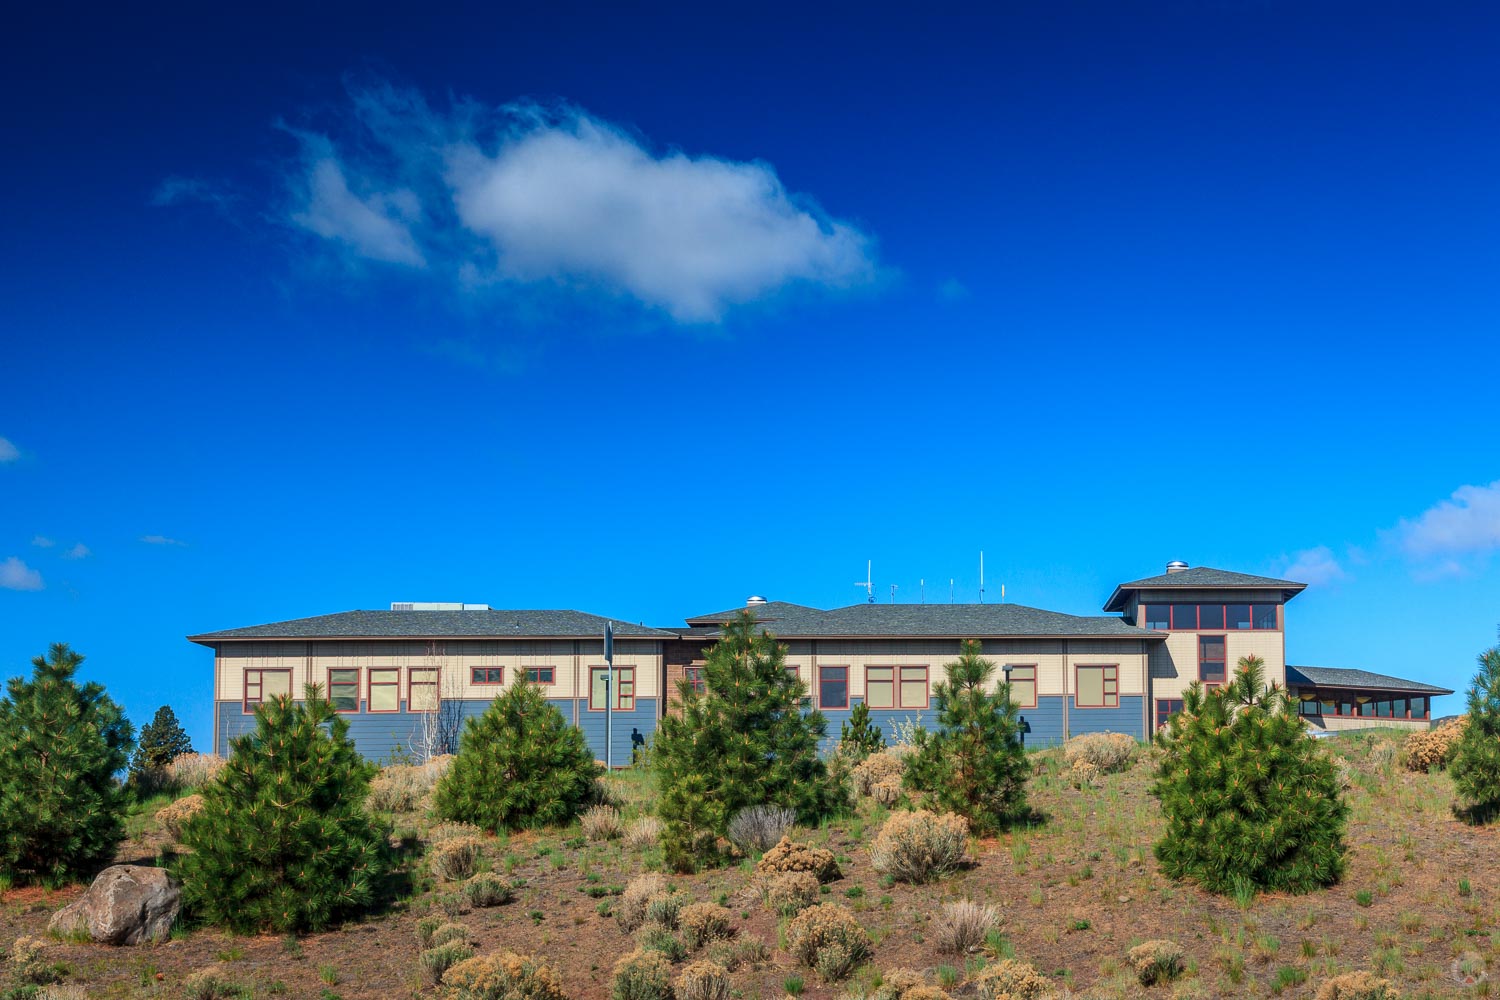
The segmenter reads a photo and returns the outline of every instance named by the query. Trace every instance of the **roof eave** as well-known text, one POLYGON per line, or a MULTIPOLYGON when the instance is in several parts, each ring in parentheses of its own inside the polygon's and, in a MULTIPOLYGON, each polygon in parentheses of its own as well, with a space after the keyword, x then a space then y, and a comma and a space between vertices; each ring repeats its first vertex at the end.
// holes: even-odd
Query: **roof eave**
POLYGON ((1306 589, 1306 584, 1283 585, 1274 587, 1248 584, 1192 585, 1153 584, 1141 586, 1116 587, 1103 608, 1107 612, 1123 612, 1127 606, 1126 595, 1145 591, 1168 591, 1189 589, 1206 590, 1280 590, 1283 595, 1282 603, 1286 603, 1306 589))

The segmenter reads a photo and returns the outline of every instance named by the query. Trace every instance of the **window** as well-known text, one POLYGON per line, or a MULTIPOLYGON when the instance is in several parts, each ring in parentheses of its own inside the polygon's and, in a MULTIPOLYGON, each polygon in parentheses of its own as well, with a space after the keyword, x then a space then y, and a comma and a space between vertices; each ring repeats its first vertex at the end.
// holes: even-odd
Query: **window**
POLYGON ((1182 711, 1184 707, 1184 701, 1180 699, 1157 699, 1156 704, 1156 728, 1160 729, 1166 726, 1171 716, 1182 711))
POLYGON ((1169 627, 1175 630, 1274 630, 1278 628, 1278 604, 1208 604, 1146 605, 1146 628, 1164 630, 1169 627))
POLYGON ((328 680, 329 698, 337 712, 359 712, 359 692, 360 670, 356 668, 344 669, 340 668, 328 670, 328 680))
POLYGON ((1220 604, 1203 604, 1198 606, 1199 629, 1208 630, 1222 630, 1225 626, 1225 606, 1220 604))
POLYGON ((1118 708, 1118 669, 1116 665, 1107 666, 1078 666, 1077 671, 1077 680, 1075 700, 1075 708, 1118 708))
POLYGON ((1315 698, 1303 697, 1299 703, 1299 714, 1305 717, 1323 715, 1323 709, 1321 703, 1315 698))
POLYGON ((1147 604, 1145 608, 1145 628, 1156 630, 1167 630, 1171 628, 1170 619, 1171 604, 1147 604))
POLYGON ((370 668, 369 673, 369 712, 396 712, 400 710, 399 695, 400 668, 370 668))
POLYGON ((1019 708, 1033 708, 1037 706, 1036 665, 1009 665, 1008 673, 1011 699, 1019 708))
POLYGON ((1419 697, 1413 697, 1411 700, 1411 718, 1428 718, 1428 698, 1424 696, 1419 697))
POLYGON ((1204 635, 1199 637, 1199 679, 1206 684, 1219 685, 1226 682, 1226 637, 1222 635, 1204 635))
POLYGON ((408 711, 425 712, 436 711, 439 707, 439 668, 413 667, 408 672, 409 693, 408 700, 408 711))
POLYGON ((1198 606, 1191 604, 1174 604, 1171 609, 1172 629, 1197 629, 1197 620, 1198 606))
POLYGON ((1247 604, 1232 604, 1226 606, 1226 628, 1233 630, 1241 630, 1250 629, 1252 624, 1251 613, 1251 606, 1247 604))
POLYGON ((895 668, 888 666, 877 667, 873 666, 866 668, 866 705, 873 709, 890 709, 895 707, 895 668))
POLYGON ((820 666, 818 670, 819 676, 819 708, 848 708, 848 666, 820 666))
POLYGON ((706 693, 706 686, 703 676, 703 668, 700 664, 684 667, 684 682, 688 690, 700 695, 706 693))
MULTIPOLYGON (((614 710, 631 711, 635 708, 634 674, 634 666, 614 667, 614 710)), ((591 671, 591 681, 589 703, 589 711, 606 711, 609 667, 603 666, 592 666, 591 671)))
POLYGON ((503 684, 504 667, 474 667, 471 671, 471 683, 476 684, 503 684))
POLYGON ((555 683, 555 667, 550 666, 542 667, 529 667, 525 670, 528 681, 537 684, 551 685, 555 683))
POLYGON ((1274 630, 1278 628, 1278 606, 1274 604, 1257 604, 1252 606, 1253 622, 1253 628, 1260 630, 1274 630))
POLYGON ((254 712, 253 706, 278 696, 291 696, 291 671, 282 669, 248 669, 244 675, 244 697, 242 710, 247 713, 254 712))

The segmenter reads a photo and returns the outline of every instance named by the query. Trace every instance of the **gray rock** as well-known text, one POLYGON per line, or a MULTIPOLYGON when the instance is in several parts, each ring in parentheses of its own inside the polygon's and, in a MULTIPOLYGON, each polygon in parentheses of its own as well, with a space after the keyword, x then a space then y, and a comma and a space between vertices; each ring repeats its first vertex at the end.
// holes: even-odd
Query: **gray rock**
POLYGON ((116 865, 102 871, 84 895, 55 914, 49 924, 49 932, 64 936, 87 934, 93 941, 115 945, 135 945, 144 942, 159 942, 167 938, 180 909, 181 890, 163 869, 131 865, 116 865))

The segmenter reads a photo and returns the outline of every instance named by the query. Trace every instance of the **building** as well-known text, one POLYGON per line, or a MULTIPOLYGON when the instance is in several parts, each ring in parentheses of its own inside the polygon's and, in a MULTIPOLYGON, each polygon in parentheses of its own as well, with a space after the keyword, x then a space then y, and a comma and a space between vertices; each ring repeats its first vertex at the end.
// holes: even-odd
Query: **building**
MULTIPOLYGON (((1240 658, 1253 654, 1265 660, 1267 680, 1291 687, 1310 726, 1321 731, 1373 726, 1428 727, 1433 697, 1453 692, 1418 682, 1348 669, 1288 666, 1285 658, 1286 605, 1306 588, 1300 583, 1172 563, 1164 574, 1118 585, 1104 605, 1105 615, 1077 616, 1012 604, 861 604, 829 610, 753 598, 746 605, 787 648, 786 664, 808 685, 808 703, 828 716, 830 744, 855 706, 863 702, 890 737, 903 720, 932 722, 931 691, 964 639, 977 639, 1008 681, 1028 727, 1028 746, 1054 745, 1080 733, 1110 731, 1145 738, 1180 706, 1190 683, 1223 684, 1240 658)), ((278 693, 300 693, 309 682, 321 685, 350 723, 351 734, 364 754, 380 760, 419 742, 424 722, 440 711, 460 718, 481 713, 500 689, 524 672, 585 735, 598 758, 605 759, 605 716, 611 717, 611 759, 624 764, 637 743, 648 740, 684 685, 701 689, 704 654, 739 608, 691 617, 679 628, 653 628, 575 611, 511 611, 461 604, 393 604, 390 611, 354 611, 190 636, 215 652, 215 750, 226 754, 229 740, 253 726, 254 705, 278 693), (616 684, 606 697, 603 633, 607 622, 614 628, 616 684)))

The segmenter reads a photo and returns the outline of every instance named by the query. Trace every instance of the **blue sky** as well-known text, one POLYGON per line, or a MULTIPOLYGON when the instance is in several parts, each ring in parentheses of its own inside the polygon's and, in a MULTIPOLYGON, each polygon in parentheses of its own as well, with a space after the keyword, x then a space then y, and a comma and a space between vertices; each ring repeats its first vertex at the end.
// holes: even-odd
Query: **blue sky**
POLYGON ((572 607, 660 625, 739 603, 750 593, 830 607, 854 601, 869 559, 880 599, 974 599, 982 548, 990 596, 1078 614, 1097 611, 1115 583, 1159 572, 1169 558, 1311 582, 1288 612, 1290 661, 1389 672, 1462 688, 1500 621, 1500 452, 1493 388, 1500 312, 1500 12, 1481 4, 1192 2, 1126 5, 1057 2, 885 14, 866 8, 758 8, 753 19, 686 6, 639 14, 564 5, 379 14, 333 5, 245 18, 190 7, 158 13, 23 12, 6 39, 0 318, 0 667, 11 676, 56 639, 73 643, 138 724, 170 702, 201 743, 209 736, 211 655, 183 635, 404 600, 465 600, 512 607, 572 607))

